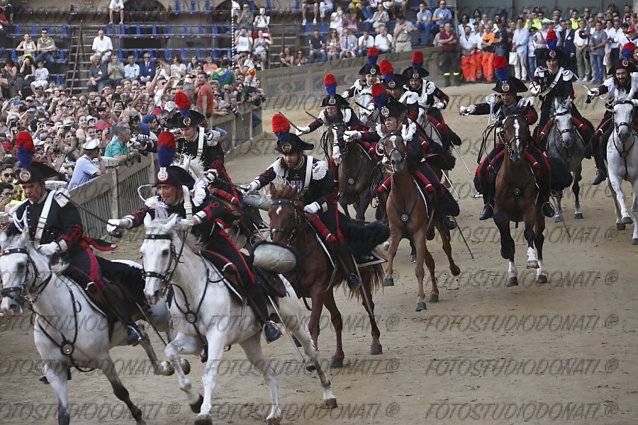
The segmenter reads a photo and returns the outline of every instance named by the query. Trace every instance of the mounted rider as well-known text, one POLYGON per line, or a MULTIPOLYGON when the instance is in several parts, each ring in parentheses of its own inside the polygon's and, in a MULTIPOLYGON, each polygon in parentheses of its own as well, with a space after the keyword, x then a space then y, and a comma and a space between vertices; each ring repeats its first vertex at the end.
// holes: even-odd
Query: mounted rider
POLYGON ((271 182, 278 177, 286 180, 300 192, 300 199, 305 203, 304 212, 308 214, 311 222, 323 237, 326 242, 334 242, 346 275, 346 282, 351 290, 356 289, 361 283, 356 265, 347 243, 344 239, 339 228, 339 216, 337 210, 337 196, 338 188, 333 174, 325 162, 303 153, 303 151, 313 149, 314 145, 303 141, 297 136, 289 132, 290 127, 288 122, 281 114, 275 114, 272 119, 272 130, 278 138, 276 150, 283 155, 252 181, 247 188, 247 193, 253 193, 271 182))
MULTIPOLYGON (((404 86, 408 83, 408 79, 402 75, 394 73, 394 69, 392 65, 387 59, 382 59, 379 64, 381 72, 383 76, 383 85, 386 89, 391 99, 393 99, 405 105, 407 110, 407 117, 410 121, 417 124, 420 112, 419 101, 419 95, 415 92, 406 90, 404 86)), ((379 118, 383 121, 383 117, 379 118)))
POLYGON ((360 109, 360 121, 364 124, 368 124, 368 117, 370 113, 369 106, 372 102, 372 98, 370 90, 371 86, 378 81, 380 73, 379 67, 377 64, 378 53, 375 47, 373 46, 368 49, 367 56, 368 63, 363 66, 359 71, 361 78, 357 79, 353 85, 347 90, 343 92, 341 96, 345 99, 356 97, 356 102, 360 109))
MULTIPOLYGON (((407 118, 407 109, 405 105, 391 98, 385 106, 381 107, 380 113, 384 121, 379 134, 381 139, 391 133, 397 133, 404 139, 408 169, 415 179, 423 193, 432 192, 436 197, 435 217, 450 229, 456 228, 456 223, 447 217, 459 215, 459 206, 450 193, 440 182, 437 176, 428 163, 436 164, 439 169, 449 160, 441 153, 428 154, 430 143, 424 133, 414 122, 410 122, 407 118)), ((390 177, 380 186, 379 191, 388 191, 391 183, 390 177)), ((377 143, 379 154, 384 156, 382 143, 377 143)))
MULTIPOLYGON (((573 100, 575 96, 572 82, 576 77, 573 72, 558 65, 564 53, 556 47, 557 37, 554 30, 549 29, 546 39, 548 47, 545 56, 546 66, 537 67, 531 80, 530 87, 531 94, 542 100, 540 120, 535 130, 535 135, 539 146, 544 147, 550 124, 550 116, 555 98, 562 100, 569 97, 573 100)), ((586 144, 590 139, 594 128, 580 113, 573 102, 570 110, 574 126, 586 144)))
MULTIPOLYGON (((19 161, 17 176, 27 198, 15 207, 14 214, 14 222, 9 227, 7 232, 9 236, 21 233, 15 220, 21 220, 25 214, 30 238, 39 253, 51 257, 60 255, 69 265, 63 273, 92 295, 96 295, 122 324, 127 330, 127 344, 136 345, 143 336, 131 316, 138 310, 135 306, 117 296, 103 276, 103 269, 112 263, 104 259, 98 259, 91 250, 91 246, 103 251, 112 250, 115 246, 102 241, 91 239, 83 234, 83 227, 79 211, 69 200, 69 193, 66 189, 50 190, 45 188, 45 180, 60 177, 56 171, 43 163, 32 161, 35 149, 31 135, 27 132, 23 131, 18 133, 15 140, 16 146, 16 155, 19 161)), ((137 270, 140 281, 142 274, 137 270)), ((133 282, 124 282, 130 286, 133 282)), ((122 265, 126 270, 130 267, 122 265)))
MULTIPOLYGON (((490 114, 499 129, 497 133, 499 138, 498 142, 482 161, 477 169, 474 180, 474 184, 477 191, 483 194, 484 208, 478 219, 485 220, 493 216, 494 186, 494 177, 502 161, 505 150, 500 130, 506 118, 505 112, 508 108, 517 107, 524 111, 526 120, 529 126, 533 125, 536 121, 538 116, 533 106, 533 99, 523 97, 517 94, 526 92, 527 88, 521 80, 508 75, 508 65, 504 56, 499 55, 494 59, 495 73, 498 82, 492 90, 500 94, 498 96, 488 95, 487 102, 460 107, 460 115, 485 115, 490 114)), ((552 217, 554 213, 552 206, 548 201, 550 194, 551 168, 546 157, 538 148, 532 138, 529 147, 525 152, 527 160, 534 166, 541 191, 539 198, 543 200, 543 212, 547 217, 552 217)))
POLYGON ((423 66, 423 54, 418 50, 413 52, 411 60, 411 66, 405 69, 401 74, 409 81, 404 88, 411 92, 417 93, 418 97, 418 103, 420 107, 417 123, 424 129, 426 128, 426 119, 439 131, 443 139, 442 141, 446 147, 452 143, 456 145, 461 145, 461 139, 445 123, 442 115, 441 110, 446 108, 450 98, 432 82, 426 79, 429 73, 423 66))
MULTIPOLYGON (((613 116, 613 106, 615 99, 617 93, 630 99, 638 99, 638 69, 633 61, 634 44, 630 42, 623 46, 620 59, 612 68, 609 72, 612 76, 603 82, 601 86, 589 90, 588 95, 592 97, 609 93, 605 102, 606 110, 601 122, 590 139, 590 143, 587 147, 587 152, 594 156, 597 169, 597 174, 591 184, 598 185, 606 179, 607 175, 604 159, 606 156, 607 142, 612 132, 613 116)), ((634 114, 634 120, 633 127, 638 130, 638 114, 634 114)))
POLYGON ((183 228, 190 229, 203 245, 201 254, 210 261, 222 272, 238 283, 245 293, 256 315, 264 326, 264 334, 268 342, 276 340, 281 334, 268 318, 268 313, 265 299, 244 257, 230 239, 224 228, 232 226, 238 219, 235 210, 226 207, 217 196, 207 192, 203 196, 193 191, 195 182, 191 175, 183 168, 171 164, 175 156, 176 142, 172 133, 165 131, 158 136, 158 163, 160 167, 156 175, 157 195, 147 199, 143 208, 131 213, 120 219, 110 219, 106 229, 110 234, 118 228, 130 229, 142 225, 147 214, 154 218, 167 217, 176 213, 181 219, 180 224, 183 228))

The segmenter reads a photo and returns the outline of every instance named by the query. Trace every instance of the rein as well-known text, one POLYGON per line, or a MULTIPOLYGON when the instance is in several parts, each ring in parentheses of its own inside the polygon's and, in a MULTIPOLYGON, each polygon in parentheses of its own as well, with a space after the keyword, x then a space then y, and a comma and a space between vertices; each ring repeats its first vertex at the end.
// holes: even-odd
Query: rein
MULTIPOLYGON (((612 143, 619 155, 623 160, 625 171, 625 175, 624 180, 628 180, 629 176, 627 158, 631 150, 634 146, 636 141, 636 135, 633 128, 633 125, 628 122, 623 121, 619 122, 616 122, 614 112, 614 126, 613 139, 612 143), (620 144, 621 150, 616 142, 619 129, 623 126, 627 126, 630 133, 628 137, 631 137, 632 141, 628 148, 625 150, 625 144, 621 140, 620 144)), ((616 104, 634 104, 628 99, 616 101, 616 104)), ((630 117, 630 121, 632 120, 633 114, 633 108, 630 117)))

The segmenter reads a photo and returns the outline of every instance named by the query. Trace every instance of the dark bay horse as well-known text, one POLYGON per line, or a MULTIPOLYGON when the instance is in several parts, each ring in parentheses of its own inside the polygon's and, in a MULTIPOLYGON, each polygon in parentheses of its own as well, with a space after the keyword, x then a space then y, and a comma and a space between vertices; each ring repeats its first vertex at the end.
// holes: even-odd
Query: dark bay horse
MULTIPOLYGON (((272 240, 293 247, 299 253, 299 261, 295 270, 284 276, 290 281, 298 296, 311 298, 312 303, 310 320, 308 326, 312 338, 316 346, 319 333, 321 312, 324 306, 329 310, 336 337, 336 350, 331 362, 331 368, 342 367, 344 356, 342 345, 342 335, 343 321, 334 299, 333 289, 344 281, 345 276, 340 267, 336 267, 336 258, 334 263, 324 250, 320 241, 303 210, 303 203, 299 201, 297 189, 284 182, 280 186, 271 184, 270 189, 272 203, 268 210, 272 240)), ((382 354, 382 347, 379 341, 380 333, 374 317, 374 304, 372 300, 372 292, 380 285, 383 270, 380 264, 360 268, 362 285, 353 294, 361 300, 370 320, 372 337, 371 354, 382 354)))
POLYGON ((376 167, 376 160, 356 141, 348 141, 344 138, 345 124, 331 124, 321 138, 321 144, 326 157, 331 159, 336 167, 336 174, 338 178, 339 190, 339 202, 345 213, 349 218, 348 205, 354 205, 356 211, 355 218, 363 221, 366 210, 372 199, 372 192, 371 183, 376 167))
POLYGON ((390 245, 388 251, 388 262, 385 273, 384 286, 393 286, 393 262, 400 241, 404 238, 408 239, 416 250, 415 272, 418 288, 416 311, 426 310, 425 295, 423 286, 424 270, 424 261, 429 271, 431 280, 430 302, 437 302, 439 293, 436 281, 434 260, 427 248, 426 241, 428 232, 435 226, 441 236, 443 249, 448 258, 451 273, 455 276, 460 273, 460 269, 455 263, 452 256, 449 229, 438 220, 434 218, 435 196, 432 192, 426 192, 424 200, 420 189, 408 169, 405 144, 399 132, 390 132, 381 141, 386 162, 386 167, 392 176, 391 187, 385 206, 390 232, 390 245))
POLYGON ((517 272, 514 262, 515 246, 510 233, 510 221, 519 222, 524 221, 524 236, 528 244, 527 253, 527 268, 537 268, 537 283, 547 283, 547 273, 542 264, 542 252, 544 237, 545 220, 541 206, 537 199, 539 195, 533 169, 524 157, 524 153, 531 140, 528 124, 525 118, 525 113, 518 108, 511 108, 504 112, 505 120, 503 126, 504 140, 506 151, 503 157, 503 162, 496 174, 494 205, 494 221, 499 229, 501 242, 501 256, 509 261, 508 277, 507 286, 518 285, 517 272))

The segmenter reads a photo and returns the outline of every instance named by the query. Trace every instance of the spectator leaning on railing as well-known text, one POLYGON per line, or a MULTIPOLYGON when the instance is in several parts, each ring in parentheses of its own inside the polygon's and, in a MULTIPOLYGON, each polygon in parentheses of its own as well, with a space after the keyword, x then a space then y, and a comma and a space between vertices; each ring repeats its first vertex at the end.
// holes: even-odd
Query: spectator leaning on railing
POLYGON ((82 145, 84 155, 77 160, 75 164, 73 173, 68 186, 68 189, 72 189, 87 182, 91 179, 104 174, 105 172, 105 168, 99 148, 100 141, 97 139, 91 139, 82 145), (96 159, 98 160, 98 166, 92 161, 96 159))

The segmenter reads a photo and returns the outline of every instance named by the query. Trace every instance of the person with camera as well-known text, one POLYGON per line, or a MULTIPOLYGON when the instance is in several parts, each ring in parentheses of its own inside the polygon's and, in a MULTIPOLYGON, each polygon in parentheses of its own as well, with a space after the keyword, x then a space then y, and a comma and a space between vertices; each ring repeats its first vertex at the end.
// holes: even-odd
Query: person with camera
POLYGON ((114 132, 114 136, 111 141, 107 144, 103 157, 112 157, 119 161, 118 165, 124 165, 129 160, 133 158, 139 158, 139 152, 135 151, 131 152, 127 146, 131 136, 131 130, 127 123, 120 122, 113 128, 114 132))
POLYGON ((69 190, 75 187, 83 184, 87 182, 91 179, 104 174, 106 170, 99 149, 99 140, 95 139, 91 139, 82 145, 84 155, 77 160, 75 166, 71 179, 68 186, 69 190), (98 165, 93 162, 97 157, 98 165))

